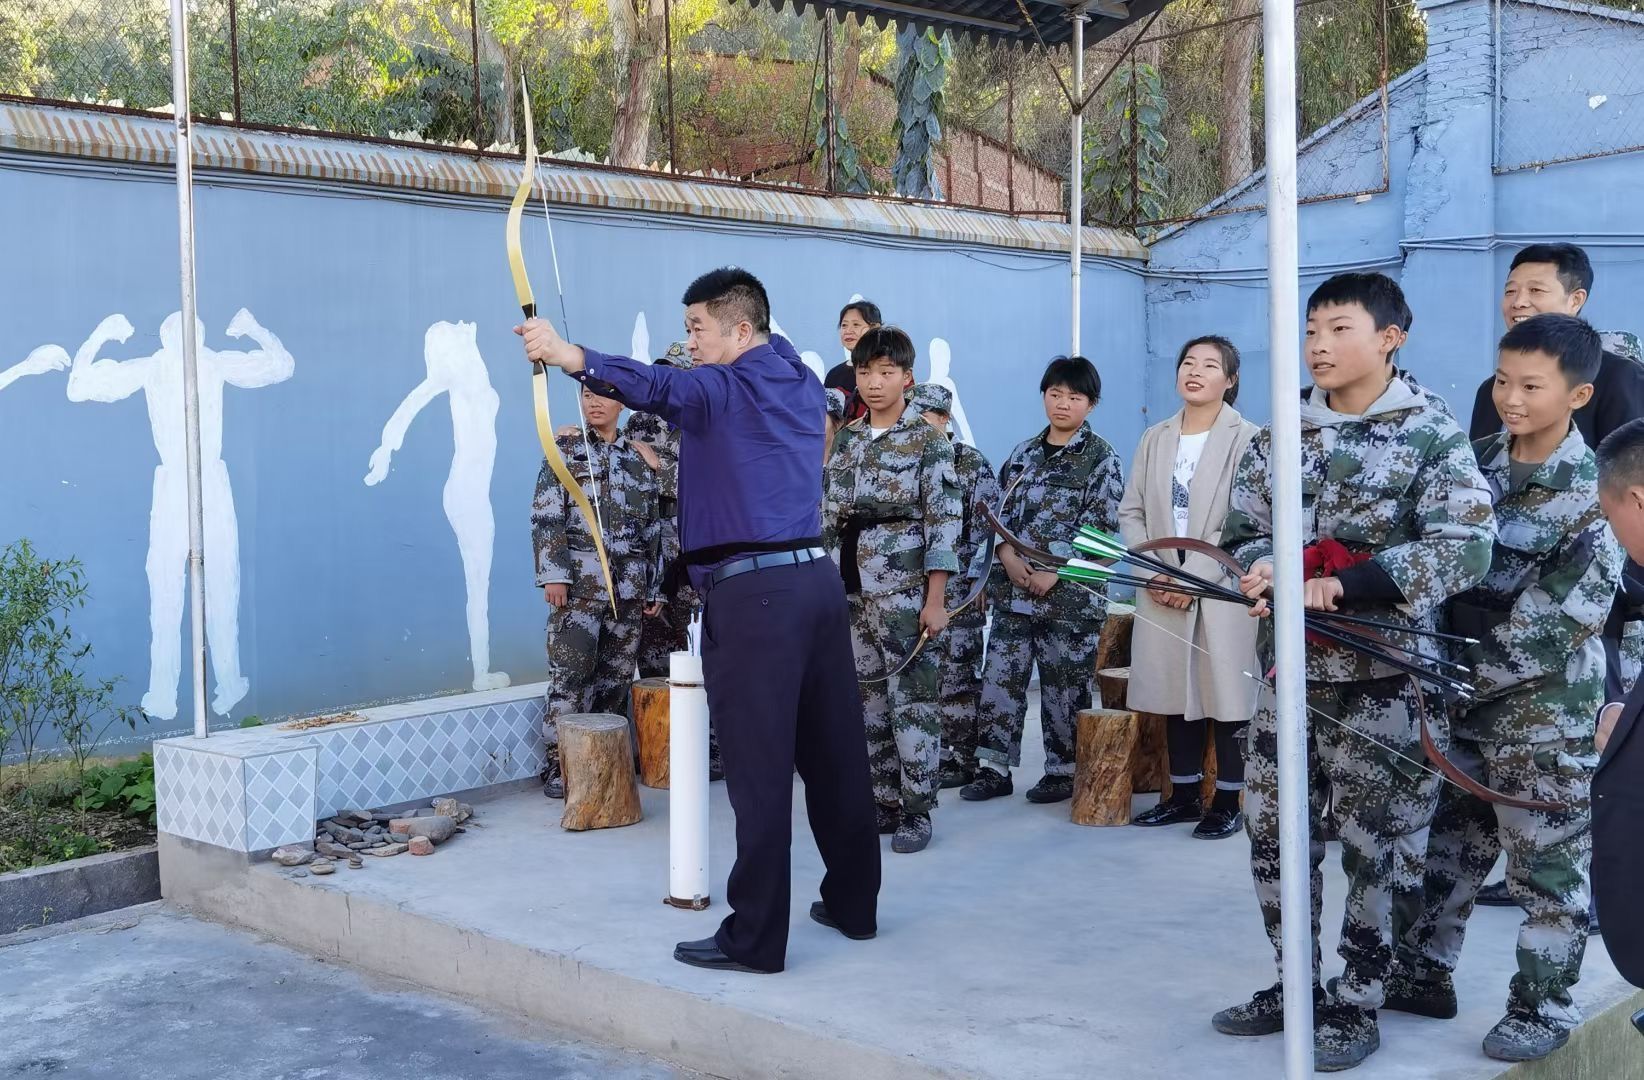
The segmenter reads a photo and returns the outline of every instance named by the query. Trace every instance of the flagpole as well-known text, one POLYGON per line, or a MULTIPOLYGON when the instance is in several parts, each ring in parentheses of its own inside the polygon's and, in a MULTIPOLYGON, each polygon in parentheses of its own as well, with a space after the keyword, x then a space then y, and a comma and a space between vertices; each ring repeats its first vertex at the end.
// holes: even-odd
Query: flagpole
POLYGON ((195 738, 207 738, 209 717, 206 704, 206 648, 203 565, 203 513, 197 355, 197 321, 191 140, 188 45, 185 0, 171 0, 172 93, 176 144, 176 180, 178 207, 183 379, 189 527, 188 569, 190 585, 193 723, 195 738))

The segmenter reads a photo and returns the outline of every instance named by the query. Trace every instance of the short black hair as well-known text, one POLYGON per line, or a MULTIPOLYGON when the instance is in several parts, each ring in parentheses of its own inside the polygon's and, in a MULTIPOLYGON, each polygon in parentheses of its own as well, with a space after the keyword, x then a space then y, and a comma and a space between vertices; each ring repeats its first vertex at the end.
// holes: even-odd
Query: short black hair
POLYGON ((683 294, 682 303, 687 307, 697 304, 705 304, 710 315, 723 326, 728 320, 732 323, 748 321, 756 334, 766 335, 770 333, 770 306, 767 293, 761 282, 749 272, 735 267, 723 267, 704 274, 695 279, 683 294))
POLYGON ((1236 399, 1239 387, 1238 378, 1241 359, 1238 349, 1228 338, 1218 335, 1204 335, 1190 340, 1181 347, 1176 365, 1178 370, 1185 360, 1189 351, 1197 345, 1211 345, 1219 351, 1224 372, 1232 382, 1223 395, 1225 403, 1232 404, 1236 399))
POLYGON ((1539 352, 1554 357, 1570 388, 1595 381, 1602 362, 1603 347, 1600 335, 1586 321, 1577 316, 1544 312, 1514 325, 1500 339, 1498 350, 1526 353, 1539 352))
POLYGON ((1358 305, 1370 314, 1378 331, 1393 325, 1406 330, 1412 317, 1401 287, 1385 274, 1376 273, 1351 272, 1334 275, 1316 288, 1309 298, 1306 311, 1308 316, 1321 307, 1337 305, 1358 305))
POLYGON ((1049 362, 1040 382, 1040 393, 1043 394, 1053 387, 1062 386, 1072 392, 1086 396, 1093 405, 1099 402, 1101 391, 1101 378, 1095 366, 1090 360, 1081 356, 1058 356, 1049 362))
POLYGON ((1567 292, 1585 290, 1590 294, 1594 278, 1594 273, 1588 254, 1580 247, 1570 243, 1545 243, 1528 246, 1516 253, 1511 263, 1509 272, 1523 264, 1551 264, 1555 266, 1557 275, 1567 292))
POLYGON ((872 302, 864 299, 853 301, 845 305, 841 310, 838 318, 841 324, 846 315, 854 311, 865 322, 871 327, 877 327, 883 325, 884 321, 880 308, 872 302))
POLYGON ((1596 451, 1596 457, 1600 484, 1613 490, 1617 487, 1644 486, 1644 418, 1636 418, 1618 427, 1601 441, 1596 451))
POLYGON ((903 370, 910 372, 914 369, 915 349, 910 337, 902 330, 893 326, 876 326, 864 333, 853 348, 851 359, 853 367, 860 369, 879 359, 887 359, 903 370))

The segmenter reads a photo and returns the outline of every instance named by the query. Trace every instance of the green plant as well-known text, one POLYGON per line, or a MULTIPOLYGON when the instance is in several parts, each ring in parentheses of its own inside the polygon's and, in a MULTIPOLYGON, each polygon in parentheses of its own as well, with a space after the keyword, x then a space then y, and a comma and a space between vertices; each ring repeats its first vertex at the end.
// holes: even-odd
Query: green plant
POLYGON ((1169 178, 1165 155, 1169 145, 1163 133, 1167 103, 1158 69, 1150 64, 1122 64, 1108 84, 1101 123, 1088 125, 1084 148, 1086 174, 1085 185, 1087 219, 1134 224, 1164 218, 1169 178))
POLYGON ((914 197, 940 199, 942 194, 935 163, 935 151, 942 137, 941 115, 952 48, 946 36, 939 37, 933 30, 920 31, 909 25, 898 38, 898 50, 901 60, 895 81, 898 110, 895 125, 898 154, 892 171, 897 193, 914 197))
POLYGON ((832 117, 831 141, 834 158, 834 177, 833 190, 856 194, 873 192, 873 182, 861 163, 859 151, 851 136, 844 109, 828 109, 826 74, 819 70, 813 83, 812 110, 820 119, 814 145, 826 161, 831 133, 827 118, 832 117))
POLYGON ((241 720, 238 726, 242 729, 252 728, 262 726, 262 721, 260 716, 254 715, 245 717, 241 720))
POLYGON ((114 810, 153 826, 155 815, 155 782, 152 755, 146 752, 135 759, 104 766, 95 766, 85 772, 77 807, 81 810, 114 810))

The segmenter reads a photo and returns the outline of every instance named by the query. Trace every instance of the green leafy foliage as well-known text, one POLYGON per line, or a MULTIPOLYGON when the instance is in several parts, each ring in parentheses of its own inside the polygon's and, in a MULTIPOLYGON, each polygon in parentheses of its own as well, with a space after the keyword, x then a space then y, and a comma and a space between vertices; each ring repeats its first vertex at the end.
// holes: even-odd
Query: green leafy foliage
POLYGON ((77 808, 83 810, 112 810, 153 826, 155 818, 155 781, 152 755, 146 752, 136 759, 104 766, 95 766, 85 771, 77 808))
POLYGON ((1168 197, 1169 173, 1166 158, 1168 143, 1163 132, 1168 106, 1159 71, 1150 64, 1124 64, 1114 74, 1104 91, 1102 106, 1105 121, 1088 127, 1084 145, 1086 220, 1131 224, 1157 220, 1165 215, 1168 197))
POLYGON ((891 172, 897 193, 913 197, 940 199, 942 194, 936 168, 936 150, 942 138, 941 117, 950 64, 953 53, 951 44, 945 35, 940 37, 932 30, 921 31, 909 26, 898 37, 899 65, 895 81, 898 110, 894 130, 899 152, 891 172))
POLYGON ((863 166, 859 151, 851 137, 848 119, 844 109, 832 109, 830 131, 825 72, 819 69, 814 82, 811 109, 822 120, 818 126, 815 142, 824 169, 830 137, 834 159, 834 190, 856 194, 870 193, 875 189, 872 180, 863 166))

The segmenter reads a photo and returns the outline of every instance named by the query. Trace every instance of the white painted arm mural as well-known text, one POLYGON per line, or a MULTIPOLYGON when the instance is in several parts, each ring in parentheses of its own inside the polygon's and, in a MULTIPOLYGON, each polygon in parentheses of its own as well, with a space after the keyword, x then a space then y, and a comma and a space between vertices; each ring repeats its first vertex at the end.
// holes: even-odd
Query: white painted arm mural
POLYGON ((69 400, 77 402, 94 401, 107 403, 122 400, 145 387, 147 376, 146 371, 155 358, 147 357, 124 361, 94 358, 99 350, 110 341, 127 342, 134 331, 130 322, 121 314, 113 314, 104 319, 75 354, 68 377, 67 394, 69 400))
POLYGON ((374 486, 386 478, 389 470, 392 454, 401 448, 410 424, 421 411, 425 407, 445 389, 426 378, 408 394, 385 424, 380 445, 371 455, 369 470, 363 482, 368 486, 374 486))
POLYGON ((32 375, 45 374, 55 370, 68 370, 71 361, 67 351, 58 345, 46 345, 33 350, 28 357, 11 367, 0 372, 0 390, 21 378, 32 375))
POLYGON ((248 337, 260 345, 260 349, 242 352, 217 352, 223 378, 227 384, 241 388, 259 388, 285 381, 294 374, 294 359, 275 335, 261 326, 248 310, 241 308, 232 319, 226 331, 227 336, 238 339, 248 337))

